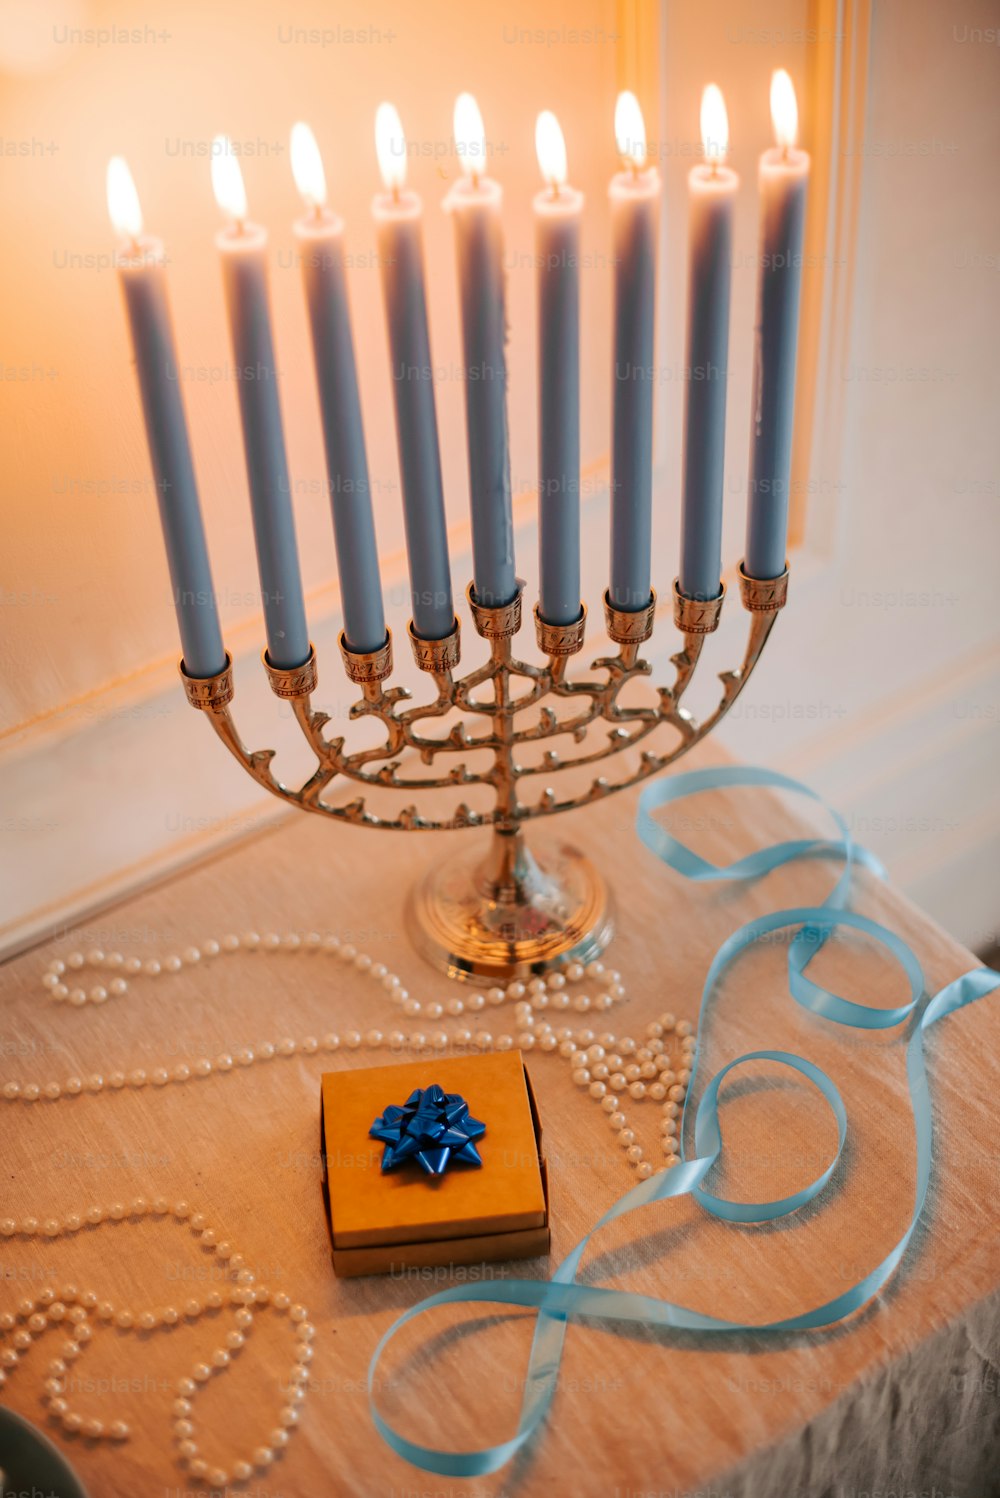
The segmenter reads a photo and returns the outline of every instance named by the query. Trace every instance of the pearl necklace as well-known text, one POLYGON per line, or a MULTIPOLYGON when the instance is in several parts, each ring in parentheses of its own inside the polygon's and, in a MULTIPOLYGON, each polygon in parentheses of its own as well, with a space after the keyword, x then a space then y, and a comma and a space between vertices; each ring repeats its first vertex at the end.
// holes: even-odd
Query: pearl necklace
MULTIPOLYGON (((349 965, 380 986, 409 1021, 462 1019, 513 1003, 516 1031, 496 1034, 486 1028, 362 1030, 266 1040, 230 1053, 162 1066, 36 1082, 3 1081, 0 1096, 9 1102, 36 1103, 113 1090, 182 1084, 292 1055, 385 1049, 431 1055, 448 1049, 540 1051, 566 1060, 574 1083, 599 1104, 630 1165, 643 1180, 654 1172, 621 1105, 624 1097, 661 1103, 662 1170, 676 1165, 678 1123, 697 1046, 691 1024, 667 1012, 647 1025, 642 1044, 629 1036, 553 1024, 549 1016, 603 1014, 626 997, 619 973, 599 963, 570 963, 549 975, 469 995, 452 993, 442 1001, 417 1001, 388 967, 333 935, 250 932, 210 940, 164 957, 128 957, 114 951, 73 952, 49 963, 41 982, 53 1001, 78 1007, 126 997, 132 977, 153 979, 237 952, 327 955, 349 965), (87 966, 110 976, 88 988, 70 983, 87 966), (665 1036, 678 1041, 680 1065, 671 1064, 665 1036), (597 987, 593 996, 579 988, 587 978, 597 987)), ((259 1284, 244 1260, 188 1203, 138 1199, 130 1204, 95 1205, 62 1217, 0 1218, 0 1237, 59 1238, 92 1227, 152 1217, 187 1225, 224 1265, 235 1323, 211 1357, 178 1382, 173 1408, 177 1454, 189 1477, 216 1487, 243 1482, 270 1465, 296 1427, 307 1388, 314 1332, 305 1308, 259 1284), (227 1469, 209 1466, 194 1440, 193 1399, 202 1384, 227 1369, 244 1344, 256 1313, 265 1308, 288 1313, 295 1326, 297 1346, 284 1407, 267 1439, 227 1469)), ((125 1421, 87 1418, 67 1401, 69 1370, 92 1337, 91 1314, 123 1331, 151 1332, 225 1308, 226 1298, 220 1290, 183 1304, 138 1312, 99 1301, 96 1292, 66 1285, 58 1294, 51 1286, 0 1315, 0 1343, 11 1336, 0 1352, 0 1388, 36 1336, 66 1321, 71 1335, 49 1367, 44 1388, 50 1414, 69 1433, 116 1441, 129 1436, 125 1421)))
POLYGON ((298 1039, 286 1035, 235 1051, 175 1064, 35 1083, 3 1082, 0 1094, 6 1101, 36 1102, 101 1091, 185 1083, 282 1057, 362 1049, 416 1052, 425 1055, 451 1048, 556 1052, 568 1062, 573 1081, 601 1105, 629 1160, 643 1179, 653 1172, 620 1105, 626 1092, 634 1102, 647 1098, 662 1104, 661 1135, 667 1168, 677 1161, 677 1124, 689 1082, 696 1044, 692 1025, 666 1012, 647 1026, 642 1043, 629 1036, 552 1024, 549 1015, 605 1013, 627 996, 619 973, 599 962, 566 964, 560 972, 468 995, 453 993, 442 1001, 423 1001, 412 998, 399 977, 381 963, 335 936, 315 933, 227 935, 164 957, 127 958, 118 952, 73 952, 50 963, 41 981, 54 1001, 81 1007, 127 996, 131 977, 157 978, 224 956, 241 952, 328 955, 357 970, 385 990, 407 1019, 433 1021, 470 1016, 513 1002, 516 1027, 514 1034, 461 1025, 453 1030, 351 1029, 298 1039), (112 975, 88 988, 64 981, 88 966, 112 975), (680 1043, 676 1070, 667 1054, 665 1038, 672 1034, 680 1043), (570 992, 588 978, 598 986, 596 994, 570 992))
MULTIPOLYGON (((203 1249, 211 1249, 224 1265, 225 1292, 213 1289, 202 1299, 190 1298, 181 1305, 135 1311, 100 1300, 96 1292, 67 1284, 58 1291, 50 1286, 17 1304, 15 1311, 0 1312, 0 1388, 36 1339, 51 1330, 68 1332, 56 1358, 49 1363, 43 1389, 49 1414, 67 1434, 114 1442, 126 1440, 131 1432, 125 1420, 87 1417, 69 1403, 74 1366, 93 1338, 93 1319, 124 1332, 150 1333, 232 1308, 232 1325, 208 1361, 195 1364, 189 1376, 177 1380, 172 1408, 176 1453, 190 1477, 217 1489, 248 1480, 255 1469, 266 1470, 285 1446, 299 1421, 307 1388, 315 1331, 304 1305, 293 1304, 287 1292, 272 1293, 245 1264, 245 1260, 187 1202, 137 1199, 130 1204, 95 1205, 66 1219, 49 1237, 70 1234, 84 1225, 99 1226, 151 1217, 188 1227, 203 1249), (266 1440, 253 1446, 249 1458, 237 1459, 229 1470, 207 1464, 195 1439, 194 1399, 202 1385, 230 1368, 249 1337, 257 1315, 269 1309, 289 1317, 295 1333, 295 1358, 282 1390, 285 1401, 266 1440)), ((38 1229, 29 1218, 14 1229, 29 1237, 38 1229)))

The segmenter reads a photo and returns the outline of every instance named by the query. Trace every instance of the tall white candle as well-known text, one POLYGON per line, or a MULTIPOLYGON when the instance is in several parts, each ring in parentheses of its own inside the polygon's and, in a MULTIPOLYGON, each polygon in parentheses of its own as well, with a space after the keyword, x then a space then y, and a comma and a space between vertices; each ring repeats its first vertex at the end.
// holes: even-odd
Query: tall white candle
POLYGON ((733 211, 738 182, 737 174, 723 165, 728 148, 728 121, 722 93, 714 84, 703 91, 701 126, 706 162, 693 167, 689 175, 689 267, 681 542, 679 589, 684 596, 701 599, 717 598, 721 584, 721 549, 733 211))
POLYGON ((420 638, 434 640, 450 635, 455 626, 431 353, 427 317, 422 232, 423 207, 418 194, 405 188, 407 143, 398 114, 391 104, 381 104, 376 115, 376 150, 386 191, 375 198, 373 206, 392 368, 393 392, 411 589, 413 630, 420 638))
POLYGON ((616 141, 625 168, 610 183, 614 277, 613 439, 612 444, 610 601, 615 608, 637 612, 647 606, 650 600, 655 298, 657 240, 661 186, 657 169, 648 166, 645 129, 640 107, 633 93, 620 94, 615 113, 616 141))
POLYGON ((794 87, 788 73, 779 69, 771 79, 771 110, 777 145, 759 158, 759 182, 761 213, 760 253, 751 421, 747 530, 744 565, 751 578, 774 578, 785 569, 802 255, 806 196, 810 163, 808 154, 795 146, 798 116, 794 87))
POLYGON ((453 133, 464 173, 447 195, 445 205, 454 221, 461 304, 470 495, 473 537, 474 591, 478 602, 490 608, 511 602, 516 592, 508 435, 505 344, 506 332, 500 185, 485 175, 486 141, 481 115, 472 95, 462 94, 456 102, 453 133))
POLYGON ((548 623, 566 625, 580 618, 580 433, 579 278, 580 234, 584 194, 567 185, 568 171, 564 137, 554 113, 543 111, 536 123, 536 152, 546 188, 534 197, 538 306, 538 400, 540 616, 548 623))
POLYGON ((163 244, 144 234, 139 199, 126 162, 118 156, 109 162, 107 177, 108 208, 114 226, 122 240, 117 265, 128 316, 143 409, 150 458, 181 640, 184 669, 190 677, 206 678, 220 673, 226 664, 178 374, 178 368, 169 311, 163 244))
POLYGON ((299 246, 319 393, 341 597, 345 642, 352 651, 364 653, 379 650, 385 641, 386 631, 362 413, 358 388, 344 252, 344 220, 327 208, 325 171, 315 138, 308 126, 300 122, 291 131, 291 158, 294 177, 308 210, 293 228, 299 246))
POLYGON ((216 200, 230 222, 215 238, 221 261, 239 396, 245 454, 270 664, 288 670, 306 662, 310 647, 305 615, 277 381, 268 296, 265 229, 247 221, 247 200, 239 163, 226 136, 213 141, 212 177, 216 200))

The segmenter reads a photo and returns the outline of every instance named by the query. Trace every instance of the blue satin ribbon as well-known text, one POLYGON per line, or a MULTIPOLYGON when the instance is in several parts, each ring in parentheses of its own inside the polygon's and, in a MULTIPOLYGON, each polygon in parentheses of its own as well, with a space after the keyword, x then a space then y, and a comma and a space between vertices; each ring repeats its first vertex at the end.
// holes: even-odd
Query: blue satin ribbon
MULTIPOLYGON (((920 963, 907 943, 889 929, 846 908, 855 866, 884 878, 884 869, 870 853, 853 845, 846 823, 831 811, 841 836, 836 840, 802 839, 776 843, 722 867, 711 864, 668 833, 651 815, 655 809, 704 791, 750 786, 792 791, 825 805, 811 789, 776 772, 734 766, 691 772, 646 787, 639 800, 638 833, 645 845, 672 869, 695 882, 752 880, 798 859, 836 856, 844 867, 831 893, 820 906, 785 909, 746 923, 723 943, 710 965, 700 1002, 699 1035, 721 975, 742 952, 775 931, 796 928, 788 950, 789 991, 799 1005, 834 1023, 865 1030, 888 1029, 918 1014, 906 1048, 906 1071, 916 1137, 916 1191, 911 1221, 890 1253, 846 1291, 796 1316, 763 1323, 736 1322, 705 1314, 653 1296, 577 1283, 576 1275, 590 1239, 611 1221, 654 1203, 691 1194, 706 1211, 733 1223, 760 1223, 784 1217, 816 1198, 829 1182, 840 1160, 847 1133, 847 1114, 837 1087, 822 1069, 795 1053, 767 1050, 745 1053, 727 1064, 707 1083, 690 1128, 687 1102, 681 1121, 682 1158, 678 1166, 640 1182, 609 1209, 555 1271, 550 1281, 519 1279, 501 1283, 457 1285, 426 1298, 399 1317, 379 1341, 368 1368, 369 1397, 374 1425, 391 1448, 415 1466, 439 1474, 467 1478, 493 1473, 507 1463, 540 1426, 554 1398, 568 1321, 587 1319, 707 1332, 781 1332, 826 1327, 854 1313, 883 1287, 902 1259, 924 1207, 931 1170, 932 1118, 923 1050, 923 1033, 938 1020, 1000 987, 1000 975, 986 968, 974 969, 944 987, 919 1010, 926 989, 920 963), (473 1302, 531 1308, 538 1311, 517 1432, 509 1440, 475 1451, 455 1452, 422 1446, 399 1434, 379 1413, 373 1400, 377 1366, 388 1344, 404 1325, 442 1305, 473 1302), (724 1080, 735 1068, 760 1059, 792 1069, 814 1085, 832 1110, 838 1129, 838 1146, 827 1168, 807 1186, 788 1197, 757 1203, 732 1202, 716 1195, 702 1184, 723 1153, 718 1097, 724 1080), (862 932, 881 943, 901 967, 909 983, 910 1001, 893 1009, 872 1009, 831 992, 809 978, 805 969, 835 930, 843 927, 862 932), (683 1140, 693 1133, 693 1154, 688 1159, 683 1140)), ((687 1098, 696 1095, 694 1071, 687 1098)))

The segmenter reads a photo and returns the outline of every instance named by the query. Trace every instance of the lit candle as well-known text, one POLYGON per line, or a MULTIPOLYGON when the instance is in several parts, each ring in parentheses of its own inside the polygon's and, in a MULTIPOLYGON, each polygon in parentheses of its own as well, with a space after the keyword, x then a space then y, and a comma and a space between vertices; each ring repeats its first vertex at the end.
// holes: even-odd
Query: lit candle
POLYGON ((142 213, 133 180, 123 157, 110 160, 107 172, 108 208, 113 225, 123 241, 116 261, 127 312, 140 389, 148 445, 180 634, 184 669, 190 677, 205 678, 219 674, 225 668, 225 652, 220 631, 207 548, 179 382, 178 369, 167 298, 164 251, 161 241, 143 235, 142 213))
POLYGON ((751 424, 747 533, 744 566, 753 578, 773 578, 785 569, 803 233, 809 165, 809 154, 795 148, 798 114, 794 88, 788 73, 780 69, 772 76, 771 110, 777 144, 759 159, 759 186, 761 205, 760 253, 751 424))
POLYGON ((448 193, 444 206, 452 213, 455 227, 462 321, 470 497, 473 536, 474 590, 477 601, 489 608, 510 602, 516 593, 506 396, 505 317, 500 185, 483 175, 486 157, 485 134, 479 108, 470 94, 461 94, 454 108, 454 135, 464 174, 448 193))
POLYGON ((536 149, 541 173, 548 186, 534 198, 538 302, 539 539, 540 576, 539 613, 547 623, 566 625, 580 618, 580 492, 579 243, 584 195, 567 185, 567 159, 563 135, 554 113, 543 111, 536 123, 536 149))
POLYGON ((723 165, 728 148, 728 121, 722 93, 714 84, 704 90, 701 112, 701 127, 706 163, 694 166, 689 175, 689 267, 681 554, 678 585, 684 596, 701 599, 718 597, 721 584, 721 547, 733 209, 738 183, 737 175, 723 165))
POLYGON ((300 248, 303 280, 309 316, 321 412, 341 595, 344 636, 349 649, 361 653, 377 651, 385 643, 386 633, 362 414, 358 387, 344 259, 344 220, 327 209, 325 172, 315 137, 306 123, 295 124, 291 134, 291 164, 296 183, 308 210, 293 226, 300 248))
POLYGON ((214 139, 211 166, 214 195, 231 222, 217 235, 238 386, 244 445, 270 665, 284 670, 299 666, 308 658, 310 647, 306 622, 276 375, 268 296, 266 259, 267 231, 247 221, 247 201, 239 163, 226 136, 214 139))
POLYGON ((647 166, 645 130, 639 103, 632 93, 619 94, 615 115, 616 144, 625 169, 613 177, 610 188, 614 274, 614 347, 610 602, 617 609, 635 611, 645 608, 650 600, 652 447, 653 420, 655 281, 660 188, 659 172, 647 166))
POLYGON ((432 365, 427 316, 422 235, 422 200, 405 186, 407 147, 398 113, 391 104, 383 103, 376 113, 376 151, 386 192, 375 197, 373 205, 392 369, 396 427, 415 634, 426 640, 443 639, 455 626, 432 365))

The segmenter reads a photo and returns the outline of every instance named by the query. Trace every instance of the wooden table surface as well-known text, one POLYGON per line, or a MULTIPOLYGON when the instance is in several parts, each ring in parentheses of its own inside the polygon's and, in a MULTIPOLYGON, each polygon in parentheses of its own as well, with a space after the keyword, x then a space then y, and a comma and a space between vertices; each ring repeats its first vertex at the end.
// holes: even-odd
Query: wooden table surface
MULTIPOLYGON (((306 1304, 317 1327, 312 1387, 299 1429, 279 1462, 245 1490, 256 1495, 519 1495, 551 1491, 633 1498, 646 1494, 871 1493, 903 1481, 963 1498, 983 1498, 998 1426, 995 1369, 1000 1361, 996 1100, 1000 1092, 1000 1003, 986 999, 933 1029, 928 1049, 936 1132, 932 1199, 900 1275, 866 1312, 823 1334, 713 1338, 579 1324, 569 1330, 557 1397, 544 1432, 502 1473, 466 1483, 412 1469, 384 1446, 370 1421, 364 1377, 376 1339, 402 1310, 454 1279, 545 1276, 634 1178, 598 1106, 574 1086, 560 1057, 533 1054, 528 1061, 544 1124, 551 1177, 552 1261, 339 1282, 331 1271, 318 1161, 319 1075, 330 1066, 373 1063, 373 1054, 297 1057, 188 1084, 25 1105, 0 1102, 3 1215, 47 1217, 138 1195, 190 1199, 268 1282, 306 1304)), ((388 1000, 358 974, 329 957, 238 955, 137 984, 129 997, 79 1010, 52 1005, 38 983, 46 961, 74 946, 163 951, 246 928, 334 932, 393 966, 417 997, 441 997, 448 986, 411 953, 401 922, 409 882, 464 835, 378 835, 301 816, 93 919, 84 930, 23 955, 0 970, 1 1079, 33 1080, 209 1056, 268 1038, 393 1024, 388 1000)), ((662 1295, 725 1317, 761 1321, 819 1304, 878 1264, 909 1223, 914 1189, 914 1137, 903 1081, 904 1036, 845 1031, 809 1016, 787 997, 782 943, 743 957, 724 984, 705 1042, 703 1079, 738 1052, 767 1046, 801 1052, 831 1072, 846 1101, 851 1127, 843 1164, 820 1202, 773 1226, 735 1227, 709 1217, 688 1199, 647 1210, 606 1231, 585 1260, 585 1279, 662 1295)), ((823 899, 836 871, 818 862, 779 871, 752 886, 694 886, 663 868, 634 836, 635 795, 626 794, 561 819, 551 830, 590 851, 616 889, 621 921, 608 961, 621 970, 629 992, 610 1027, 635 1034, 664 1008, 694 1020, 708 963, 723 938, 754 914, 823 899)), ((119 1447, 67 1437, 46 1422, 40 1384, 57 1339, 46 1334, 7 1383, 4 1402, 53 1431, 96 1498, 159 1498, 189 1490, 171 1447, 172 1383, 220 1341, 218 1317, 141 1338, 101 1328, 76 1366, 81 1410, 131 1422, 133 1438, 119 1447)), ((386 1362, 379 1397, 382 1412, 416 1441, 458 1448, 495 1442, 514 1432, 533 1317, 479 1305, 436 1313, 405 1330, 386 1362)), ((176 1224, 151 1218, 56 1240, 0 1239, 0 1311, 49 1281, 91 1287, 103 1298, 137 1306, 176 1304, 214 1284, 212 1257, 176 1224)), ((752 1200, 797 1190, 827 1164, 835 1127, 814 1091, 762 1068, 766 1085, 733 1087, 722 1114, 727 1153, 716 1189, 752 1200)), ((196 1414, 206 1457, 227 1466, 272 1428, 291 1351, 287 1320, 261 1316, 234 1370, 199 1395, 196 1414)), ((739 790, 682 803, 664 820, 700 851, 721 861, 802 829, 791 810, 767 792, 739 790)), ((930 992, 974 966, 976 960, 887 887, 860 875, 854 905, 903 934, 923 961, 930 992)), ((817 959, 814 974, 848 996, 881 1006, 904 1000, 904 978, 872 944, 839 936, 817 959)), ((656 1161, 658 1108, 648 1100, 627 1109, 648 1155, 656 1161)))

